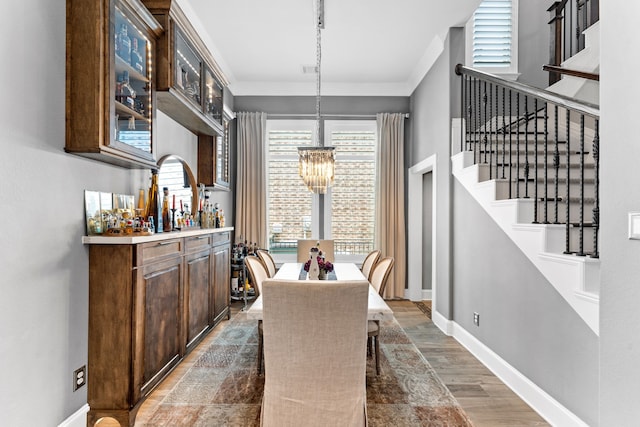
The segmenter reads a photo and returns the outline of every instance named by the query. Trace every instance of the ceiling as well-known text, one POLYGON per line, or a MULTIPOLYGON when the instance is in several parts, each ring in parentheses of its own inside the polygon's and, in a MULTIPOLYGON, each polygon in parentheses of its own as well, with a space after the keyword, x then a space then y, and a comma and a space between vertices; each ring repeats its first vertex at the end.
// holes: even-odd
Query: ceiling
MULTIPOLYGON (((476 0, 324 0, 325 29, 321 31, 322 47, 321 78, 323 95, 378 96, 409 96, 442 51, 449 27, 464 25, 480 2, 476 0)), ((229 82, 229 88, 235 96, 256 95, 316 95, 316 75, 303 73, 303 67, 316 65, 315 0, 181 0, 179 4, 207 45, 229 82)))

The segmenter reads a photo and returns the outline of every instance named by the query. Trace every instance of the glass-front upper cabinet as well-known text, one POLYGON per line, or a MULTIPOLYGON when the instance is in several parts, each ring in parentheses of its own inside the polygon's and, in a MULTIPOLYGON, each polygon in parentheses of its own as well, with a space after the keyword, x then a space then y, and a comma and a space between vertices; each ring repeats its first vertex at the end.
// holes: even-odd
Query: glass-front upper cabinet
POLYGON ((175 67, 176 73, 174 77, 175 87, 180 91, 199 109, 201 108, 202 99, 201 88, 202 61, 199 55, 196 54, 194 50, 186 40, 185 36, 182 31, 176 28, 175 43, 175 67))
POLYGON ((155 99, 154 76, 156 43, 163 30, 161 26, 139 0, 67 0, 66 129, 65 151, 124 167, 135 168, 157 168, 153 147, 153 123, 155 115, 155 99))
POLYGON ((116 6, 115 14, 114 54, 115 62, 114 121, 114 140, 152 155, 152 122, 153 100, 152 73, 153 45, 148 35, 137 26, 125 13, 121 7, 116 6))
POLYGON ((208 67, 205 67, 205 85, 204 92, 205 90, 204 108, 205 114, 212 120, 217 123, 222 123, 223 101, 223 86, 208 67))
POLYGON ((158 40, 157 83, 158 109, 196 134, 214 136, 222 133, 223 89, 227 82, 205 44, 175 0, 160 1, 156 0, 142 0, 154 16, 166 30, 158 40))

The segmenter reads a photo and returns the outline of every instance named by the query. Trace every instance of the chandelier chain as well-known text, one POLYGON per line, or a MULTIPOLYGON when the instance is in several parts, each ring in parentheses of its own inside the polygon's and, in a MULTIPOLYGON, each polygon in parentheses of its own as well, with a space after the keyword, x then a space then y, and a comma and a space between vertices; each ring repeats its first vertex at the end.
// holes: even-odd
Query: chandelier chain
POLYGON ((321 59, 322 55, 321 50, 321 11, 323 0, 316 0, 317 7, 316 14, 316 71, 317 75, 316 86, 316 137, 317 145, 323 145, 320 139, 321 113, 321 59))

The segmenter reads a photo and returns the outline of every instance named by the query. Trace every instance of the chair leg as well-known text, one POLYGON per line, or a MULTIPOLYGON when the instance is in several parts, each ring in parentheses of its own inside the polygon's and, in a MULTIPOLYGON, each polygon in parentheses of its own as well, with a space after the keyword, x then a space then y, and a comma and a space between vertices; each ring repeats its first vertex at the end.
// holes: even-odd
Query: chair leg
POLYGON ((374 345, 375 351, 376 374, 378 377, 380 374, 380 363, 379 358, 380 354, 379 349, 379 335, 375 337, 374 345))
POLYGON ((372 356, 372 337, 368 337, 367 340, 367 356, 372 356))
POLYGON ((257 366, 257 370, 258 374, 262 374, 262 370, 263 348, 263 335, 260 331, 260 328, 258 328, 258 349, 257 366))

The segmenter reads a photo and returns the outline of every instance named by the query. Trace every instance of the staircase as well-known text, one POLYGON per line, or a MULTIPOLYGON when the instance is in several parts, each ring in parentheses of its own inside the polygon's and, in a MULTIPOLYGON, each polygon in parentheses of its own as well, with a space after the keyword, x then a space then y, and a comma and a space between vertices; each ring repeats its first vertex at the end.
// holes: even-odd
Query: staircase
POLYGON ((599 202, 598 185, 599 112, 596 106, 563 96, 501 79, 466 67, 458 66, 456 70, 462 77, 462 99, 464 119, 454 124, 454 134, 459 136, 460 152, 452 157, 452 172, 455 177, 513 241, 595 333, 599 334, 599 302, 600 266, 598 247, 599 202))

